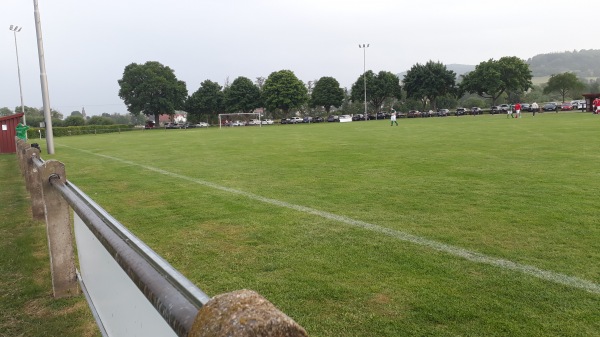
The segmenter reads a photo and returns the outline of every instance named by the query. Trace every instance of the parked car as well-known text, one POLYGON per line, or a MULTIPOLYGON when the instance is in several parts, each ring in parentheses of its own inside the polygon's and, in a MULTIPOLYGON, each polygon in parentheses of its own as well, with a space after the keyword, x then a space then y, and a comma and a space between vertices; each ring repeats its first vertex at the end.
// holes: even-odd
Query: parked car
POLYGON ((493 114, 498 114, 500 109, 499 108, 498 106, 492 106, 490 110, 490 114, 495 115, 493 114))
POLYGON ((482 112, 481 108, 477 107, 472 107, 471 110, 471 115, 478 115, 482 114, 482 112))
POLYGON ((565 111, 569 111, 573 110, 573 105, 569 102, 563 102, 560 106, 560 110, 565 111))
POLYGON ((300 117, 292 117, 288 119, 288 124, 296 124, 304 122, 302 121, 304 120, 300 117))
POLYGON ((274 123, 274 121, 270 119, 265 119, 261 121, 262 125, 273 125, 274 123))
POLYGON ((329 117, 328 115, 327 122, 339 122, 340 120, 339 121, 339 116, 335 115, 330 115, 329 117))
POLYGON ((531 111, 530 104, 526 103, 521 103, 521 111, 531 111))
POLYGON ((352 116, 350 115, 341 115, 339 118, 339 122, 352 122, 352 116))
POLYGON ((179 127, 177 123, 173 123, 169 122, 170 123, 165 124, 165 128, 168 129, 178 129, 179 127))
POLYGON ((460 107, 458 108, 457 108, 455 112, 455 116, 460 116, 465 115, 466 111, 466 109, 461 107, 460 107))
POLYGON ((312 123, 313 117, 309 116, 307 116, 303 118, 302 122, 305 123, 312 123))
POLYGON ((317 123, 324 122, 324 118, 319 116, 315 117, 313 117, 312 123, 317 123))
POLYGON ((260 125, 261 123, 262 122, 258 119, 250 119, 252 120, 248 121, 247 125, 260 125))
POLYGON ((206 122, 199 122, 196 124, 194 124, 194 127, 201 128, 209 127, 209 124, 206 122))
POLYGON ((585 110, 587 107, 587 102, 584 100, 575 100, 571 102, 571 103, 573 107, 573 110, 585 110))
POLYGON ((545 111, 558 111, 558 107, 557 103, 553 102, 548 102, 550 103, 546 103, 542 106, 542 110, 545 111))
POLYGON ((280 120, 280 124, 287 124, 289 123, 289 119, 285 118, 283 118, 280 120))
POLYGON ((449 109, 438 109, 438 111, 437 116, 440 117, 445 117, 449 115, 450 113, 449 109))
POLYGON ((238 121, 233 121, 231 124, 231 126, 245 126, 246 124, 244 122, 238 121))
POLYGON ((363 114, 354 114, 352 117, 352 121, 357 121, 364 120, 363 116, 361 115, 363 114))
POLYGON ((151 121, 149 120, 145 122, 145 124, 144 128, 147 129, 151 129, 155 128, 156 124, 154 121, 151 121))
POLYGON ((498 106, 499 110, 499 112, 503 113, 507 113, 510 109, 511 111, 511 106, 507 104, 502 104, 498 106))
POLYGON ((421 117, 421 112, 417 110, 409 110, 408 115, 407 113, 407 118, 410 118, 421 117))

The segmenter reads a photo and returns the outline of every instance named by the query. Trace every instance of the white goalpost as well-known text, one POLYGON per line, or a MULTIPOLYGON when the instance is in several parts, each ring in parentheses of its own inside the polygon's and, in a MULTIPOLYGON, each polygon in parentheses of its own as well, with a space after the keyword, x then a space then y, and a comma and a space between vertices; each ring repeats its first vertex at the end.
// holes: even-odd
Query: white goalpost
POLYGON ((219 123, 219 129, 223 126, 232 126, 255 125, 262 127, 261 113, 256 112, 250 113, 224 113, 218 115, 219 123), (256 116, 256 118, 252 118, 252 116, 256 116))

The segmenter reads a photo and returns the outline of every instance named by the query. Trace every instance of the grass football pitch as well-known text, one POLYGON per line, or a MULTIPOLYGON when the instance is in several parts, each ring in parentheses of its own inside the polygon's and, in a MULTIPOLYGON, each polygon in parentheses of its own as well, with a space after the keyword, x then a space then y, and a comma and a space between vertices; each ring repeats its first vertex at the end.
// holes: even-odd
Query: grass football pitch
POLYGON ((214 295, 244 288, 256 290, 307 329, 311 336, 599 336, 600 324, 600 116, 577 113, 546 113, 515 119, 490 115, 399 120, 399 127, 383 121, 174 130, 154 130, 109 134, 55 138, 56 155, 42 157, 64 162, 68 178, 208 294, 214 295))

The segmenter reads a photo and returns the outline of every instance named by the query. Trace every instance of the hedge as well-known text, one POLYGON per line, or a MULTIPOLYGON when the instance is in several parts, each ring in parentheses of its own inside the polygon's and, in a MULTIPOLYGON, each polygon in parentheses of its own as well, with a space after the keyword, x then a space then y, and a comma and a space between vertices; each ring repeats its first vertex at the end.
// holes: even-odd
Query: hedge
MULTIPOLYGON (((97 125, 79 126, 57 127, 52 128, 54 137, 58 137, 93 134, 108 133, 120 132, 129 131, 134 131, 134 125, 121 125, 117 124, 115 125, 97 125)), ((29 139, 33 139, 41 137, 45 138, 46 128, 30 128, 27 133, 29 139)))

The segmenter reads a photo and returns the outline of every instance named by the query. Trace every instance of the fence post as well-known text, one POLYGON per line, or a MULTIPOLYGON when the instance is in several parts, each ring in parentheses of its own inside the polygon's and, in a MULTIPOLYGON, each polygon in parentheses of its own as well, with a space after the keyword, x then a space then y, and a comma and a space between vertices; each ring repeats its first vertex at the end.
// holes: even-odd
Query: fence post
POLYGON ((41 162, 39 149, 31 147, 25 151, 26 165, 25 178, 31 201, 32 215, 35 220, 44 220, 45 216, 44 203, 42 187, 42 182, 38 173, 38 169, 33 160, 38 160, 41 162))
MULTIPOLYGON (((18 144, 17 142, 16 152, 18 159, 21 172, 21 174, 27 181, 27 165, 28 167, 27 160, 26 151, 31 148, 30 144, 26 143, 23 143, 19 142, 18 144)), ((29 188, 29 186, 26 187, 29 188)))
POLYGON ((53 293, 55 298, 60 298, 80 294, 76 277, 73 243, 71 231, 69 204, 63 198, 57 189, 52 186, 51 180, 56 179, 66 183, 66 177, 64 165, 56 160, 48 160, 42 164, 39 174, 39 178, 41 181, 46 220, 48 244, 50 253, 51 273, 53 288, 53 293))
POLYGON ((256 292, 246 289, 215 296, 202 306, 187 337, 218 337, 222 336, 237 337, 255 336, 276 337, 308 337, 306 331, 297 323, 278 309, 271 303, 256 292))
POLYGON ((20 139, 18 139, 16 143, 16 153, 18 158, 20 170, 21 170, 21 175, 25 177, 26 162, 24 154, 26 150, 31 146, 27 143, 20 139))

